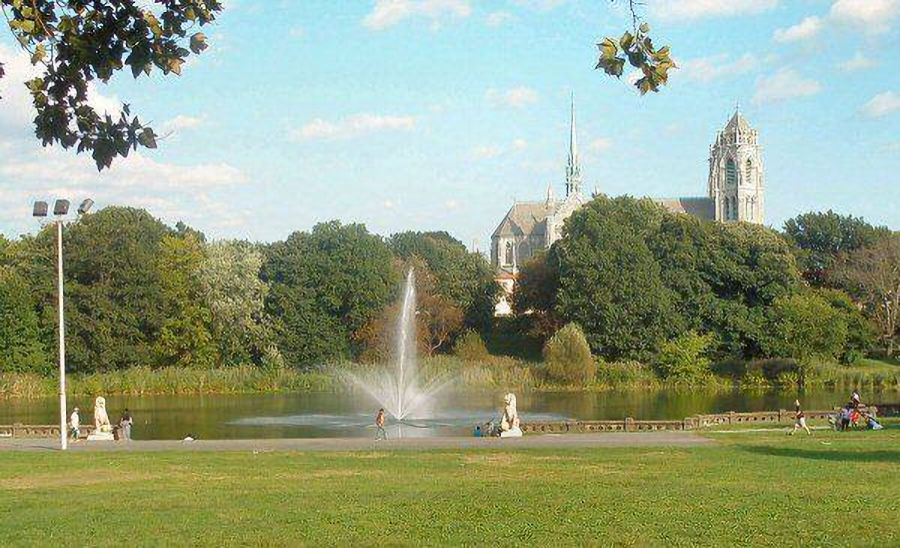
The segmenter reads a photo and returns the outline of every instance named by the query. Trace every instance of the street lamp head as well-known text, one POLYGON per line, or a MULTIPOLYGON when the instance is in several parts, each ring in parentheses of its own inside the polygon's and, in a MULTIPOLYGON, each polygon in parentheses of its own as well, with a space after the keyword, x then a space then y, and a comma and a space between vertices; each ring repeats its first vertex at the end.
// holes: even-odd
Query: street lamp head
POLYGON ((88 213, 94 203, 94 201, 88 198, 83 201, 80 205, 78 209, 78 213, 82 215, 88 213))
POLYGON ((48 213, 48 206, 47 202, 41 201, 37 201, 34 203, 33 214, 34 217, 46 217, 48 213))
POLYGON ((64 200, 60 199, 55 201, 53 214, 57 216, 63 216, 67 214, 69 209, 70 203, 68 200, 64 200))

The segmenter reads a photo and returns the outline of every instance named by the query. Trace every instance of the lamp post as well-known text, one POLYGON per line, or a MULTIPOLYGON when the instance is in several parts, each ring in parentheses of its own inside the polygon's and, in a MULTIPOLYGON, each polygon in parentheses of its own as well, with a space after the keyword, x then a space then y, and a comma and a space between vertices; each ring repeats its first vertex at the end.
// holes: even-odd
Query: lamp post
MULTIPOLYGON (((57 245, 58 307, 59 373, 60 377, 59 388, 60 410, 60 436, 61 450, 67 450, 67 437, 68 433, 66 428, 67 416, 65 373, 65 341, 63 263, 62 240, 62 230, 64 218, 68 213, 70 202, 66 200, 56 200, 54 204, 53 213, 56 218, 57 245)), ((34 203, 33 216, 38 217, 46 217, 48 212, 48 206, 46 202, 38 201, 34 203)), ((93 201, 86 198, 77 209, 80 215, 87 213, 93 205, 93 201)))

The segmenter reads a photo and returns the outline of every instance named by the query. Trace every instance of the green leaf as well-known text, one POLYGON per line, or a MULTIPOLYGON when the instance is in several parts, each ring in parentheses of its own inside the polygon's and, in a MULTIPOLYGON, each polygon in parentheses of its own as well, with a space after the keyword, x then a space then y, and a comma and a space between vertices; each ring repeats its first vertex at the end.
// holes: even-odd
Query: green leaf
POLYGON ((190 50, 195 54, 199 54, 206 49, 207 49, 208 45, 206 43, 206 37, 204 33, 198 32, 191 36, 190 41, 190 50))
POLYGON ((153 130, 149 128, 144 128, 138 136, 138 143, 147 148, 153 149, 157 148, 156 140, 156 136, 153 130))

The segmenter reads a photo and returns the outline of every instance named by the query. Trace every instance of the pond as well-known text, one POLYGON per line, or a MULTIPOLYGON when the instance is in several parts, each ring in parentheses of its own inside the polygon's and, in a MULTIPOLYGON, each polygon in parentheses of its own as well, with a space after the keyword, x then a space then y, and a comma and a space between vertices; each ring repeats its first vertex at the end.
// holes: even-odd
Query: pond
MULTIPOLYGON (((378 405, 359 394, 337 393, 294 393, 286 394, 127 396, 111 396, 106 399, 110 418, 114 423, 126 407, 130 409, 136 422, 132 433, 135 439, 181 439, 190 433, 199 439, 232 439, 298 437, 365 437, 374 435, 373 420, 378 405)), ((526 392, 518 394, 518 409, 523 421, 578 419, 583 420, 620 419, 629 416, 639 419, 680 419, 698 413, 792 409, 797 393, 777 391, 758 392, 689 390, 635 391, 594 392, 526 392)), ((499 390, 449 393, 436 406, 429 418, 411 419, 401 425, 388 420, 388 435, 402 437, 468 435, 475 425, 499 418, 503 395, 499 390)), ((58 419, 57 398, 0 401, 0 424, 54 424, 58 419)), ((826 390, 806 391, 801 397, 805 409, 829 409, 846 401, 849 396, 847 390, 826 390)), ((69 399, 69 407, 79 405, 83 424, 92 422, 92 401, 87 396, 69 399)), ((862 394, 864 402, 900 402, 900 392, 862 394)))

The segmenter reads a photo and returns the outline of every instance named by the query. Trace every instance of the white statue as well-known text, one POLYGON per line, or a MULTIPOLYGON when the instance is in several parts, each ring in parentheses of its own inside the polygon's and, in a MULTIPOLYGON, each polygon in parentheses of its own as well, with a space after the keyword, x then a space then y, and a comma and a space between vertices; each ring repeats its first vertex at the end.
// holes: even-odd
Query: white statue
POLYGON ((514 394, 508 393, 504 398, 504 410, 500 425, 500 438, 511 437, 521 437, 523 434, 520 428, 520 423, 516 405, 516 398, 514 394))
POLYGON ((94 412, 95 432, 111 432, 111 426, 106 409, 106 405, 105 398, 98 396, 95 401, 94 412))

